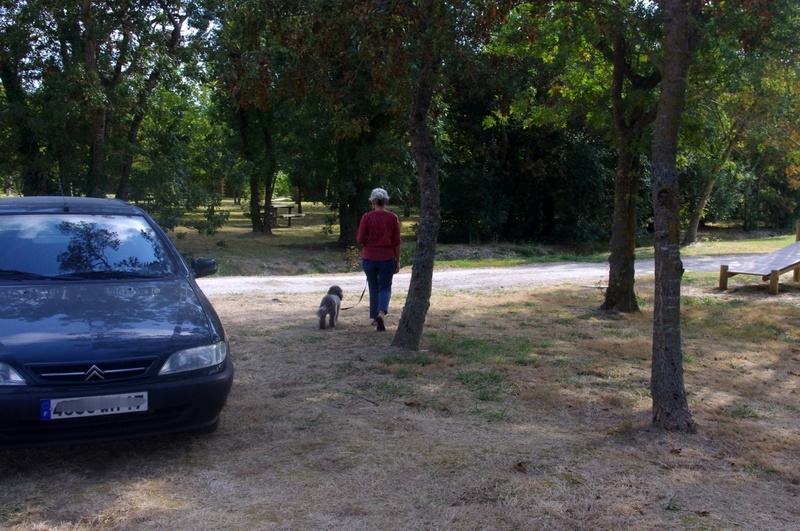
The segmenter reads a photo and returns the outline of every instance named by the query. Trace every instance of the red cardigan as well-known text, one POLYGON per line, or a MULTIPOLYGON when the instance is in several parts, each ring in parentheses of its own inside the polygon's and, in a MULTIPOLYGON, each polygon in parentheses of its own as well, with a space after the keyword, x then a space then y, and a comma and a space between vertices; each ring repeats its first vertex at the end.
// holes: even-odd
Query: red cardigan
POLYGON ((380 261, 395 259, 395 249, 401 245, 400 228, 399 218, 392 212, 385 210, 373 210, 364 214, 361 219, 357 235, 357 242, 362 245, 361 256, 366 259, 380 261))

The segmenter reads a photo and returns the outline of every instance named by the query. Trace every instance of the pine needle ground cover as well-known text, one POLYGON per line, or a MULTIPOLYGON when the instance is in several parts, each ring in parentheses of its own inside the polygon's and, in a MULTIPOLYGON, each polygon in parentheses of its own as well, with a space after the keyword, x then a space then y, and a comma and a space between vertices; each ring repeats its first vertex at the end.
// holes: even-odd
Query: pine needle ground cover
POLYGON ((773 297, 758 283, 719 293, 716 275, 691 274, 685 279, 682 300, 685 379, 698 432, 695 436, 664 433, 650 428, 649 370, 652 314, 652 277, 636 281, 643 311, 630 316, 597 312, 603 293, 592 286, 565 285, 516 290, 434 290, 422 351, 402 352, 389 347, 404 295, 396 293, 384 335, 370 327, 364 304, 344 313, 337 329, 319 331, 314 311, 321 295, 283 294, 275 296, 225 295, 213 300, 231 336, 236 380, 218 432, 204 437, 183 436, 90 446, 0 452, 0 528, 13 530, 288 529, 797 529, 800 486, 800 333, 797 327, 800 290, 789 282, 773 297))

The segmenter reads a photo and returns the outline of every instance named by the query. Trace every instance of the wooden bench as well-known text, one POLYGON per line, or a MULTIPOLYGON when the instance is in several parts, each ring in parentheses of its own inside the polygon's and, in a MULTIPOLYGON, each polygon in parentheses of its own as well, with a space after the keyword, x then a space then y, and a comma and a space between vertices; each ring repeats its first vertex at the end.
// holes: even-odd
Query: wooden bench
POLYGON ((305 214, 303 213, 290 213, 288 214, 280 214, 277 216, 281 218, 287 220, 287 226, 291 228, 291 223, 293 218, 301 218, 305 216, 305 214))
POLYGON ((754 275, 761 276, 763 281, 769 281, 768 293, 772 295, 778 294, 779 276, 789 271, 794 271, 794 282, 800 281, 800 240, 790 245, 768 254, 760 256, 746 263, 731 266, 725 265, 720 266, 719 290, 727 290, 728 278, 740 274, 754 275))

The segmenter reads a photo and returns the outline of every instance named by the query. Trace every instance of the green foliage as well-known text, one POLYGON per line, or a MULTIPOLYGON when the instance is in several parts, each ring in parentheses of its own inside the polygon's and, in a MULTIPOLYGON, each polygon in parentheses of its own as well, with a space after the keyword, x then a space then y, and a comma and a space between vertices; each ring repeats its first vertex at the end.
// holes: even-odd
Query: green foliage
MULTIPOLYGON (((737 214, 737 210, 741 204, 742 194, 738 183, 743 179, 743 174, 737 170, 735 164, 728 164, 716 177, 717 181, 706 209, 704 217, 706 221, 721 221, 733 219, 737 214)), ((695 190, 695 195, 699 194, 700 190, 695 190)))
MULTIPOLYGON (((610 230, 613 182, 614 152, 606 143, 583 134, 555 133, 539 129, 507 130, 474 130, 474 137, 468 140, 474 147, 457 159, 455 153, 442 163, 442 204, 443 220, 440 238, 441 242, 462 242, 559 240, 566 241, 607 241, 610 230), (498 167, 494 154, 502 141, 508 144, 501 148, 508 151, 504 166, 498 167), (531 151, 529 147, 539 144, 540 149, 531 151)), ((466 129, 456 124, 464 136, 466 129)))
MULTIPOLYGON (((331 209, 330 232, 352 232, 372 186, 383 186, 405 212, 419 205, 420 192, 407 135, 407 119, 416 54, 435 48, 443 54, 429 123, 435 137, 442 194, 441 242, 609 241, 614 171, 619 139, 609 96, 613 70, 609 55, 613 37, 624 37, 629 70, 618 105, 627 121, 656 101, 657 90, 635 88, 653 69, 661 37, 660 8, 653 2, 521 2, 431 3, 442 24, 422 42, 421 3, 316 0, 276 3, 248 0, 141 2, 123 8, 107 0, 91 2, 92 25, 85 25, 79 6, 52 0, 29 0, 4 6, 0 42, 3 52, 0 92, 0 182, 22 193, 120 194, 147 207, 168 228, 186 222, 205 234, 215 232, 223 220, 217 207, 220 196, 278 195, 326 203, 331 209), (88 31, 98 45, 98 64, 87 63, 88 31), (181 38, 174 43, 164 37, 177 27, 181 38), (102 142, 93 146, 101 116, 102 142)), ((713 193, 701 212, 705 221, 737 220, 746 227, 789 228, 800 218, 797 170, 800 165, 800 82, 797 57, 800 4, 784 1, 704 3, 681 134, 683 220, 689 219, 708 181, 714 180, 713 193)), ((648 169, 651 132, 647 129, 633 145, 643 168, 637 226, 643 229, 650 220, 648 169)), ((640 229, 640 243, 649 236, 640 229)))

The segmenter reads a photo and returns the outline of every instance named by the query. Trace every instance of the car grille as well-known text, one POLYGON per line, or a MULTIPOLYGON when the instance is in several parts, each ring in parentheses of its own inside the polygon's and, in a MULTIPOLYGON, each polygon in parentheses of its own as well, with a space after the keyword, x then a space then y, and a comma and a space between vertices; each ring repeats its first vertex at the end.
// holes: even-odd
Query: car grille
POLYGON ((41 383, 61 384, 72 384, 81 383, 88 384, 135 379, 146 375, 155 362, 155 358, 148 358, 108 362, 59 364, 37 365, 28 367, 36 376, 41 383))

